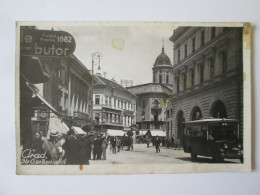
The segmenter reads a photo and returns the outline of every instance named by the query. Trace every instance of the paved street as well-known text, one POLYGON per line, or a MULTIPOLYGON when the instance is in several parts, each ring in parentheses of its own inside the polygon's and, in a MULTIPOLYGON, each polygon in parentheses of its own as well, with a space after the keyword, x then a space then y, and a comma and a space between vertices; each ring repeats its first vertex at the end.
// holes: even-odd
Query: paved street
MULTIPOLYGON (((151 146, 147 148, 146 144, 134 144, 134 150, 132 151, 128 151, 122 150, 121 149, 119 153, 113 154, 108 147, 107 152, 107 160, 92 160, 91 159, 90 164, 126 164, 155 163, 153 164, 162 163, 174 163, 178 164, 193 163, 213 163, 213 162, 212 158, 202 157, 198 156, 198 158, 196 162, 192 162, 190 158, 190 154, 186 152, 185 154, 183 150, 177 150, 160 147, 161 151, 160 153, 156 153, 155 147, 151 146)), ((227 159, 229 160, 225 160, 225 163, 239 163, 238 159, 233 160, 227 159)))

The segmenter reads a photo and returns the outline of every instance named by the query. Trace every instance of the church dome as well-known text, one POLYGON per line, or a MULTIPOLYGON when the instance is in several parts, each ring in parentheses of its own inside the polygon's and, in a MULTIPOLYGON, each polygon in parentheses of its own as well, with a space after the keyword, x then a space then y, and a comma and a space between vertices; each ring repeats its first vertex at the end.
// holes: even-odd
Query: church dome
POLYGON ((156 58, 154 66, 159 65, 171 65, 171 63, 170 58, 166 55, 164 51, 164 47, 163 46, 161 54, 156 58))

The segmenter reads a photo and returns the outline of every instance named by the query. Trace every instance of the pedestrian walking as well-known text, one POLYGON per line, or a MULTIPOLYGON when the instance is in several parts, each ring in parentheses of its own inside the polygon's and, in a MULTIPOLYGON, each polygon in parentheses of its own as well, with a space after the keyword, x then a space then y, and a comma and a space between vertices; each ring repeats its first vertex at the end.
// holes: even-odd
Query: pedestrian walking
POLYGON ((174 146, 174 134, 171 138, 171 144, 173 148, 174 146))
POLYGON ((75 137, 75 132, 71 129, 70 129, 67 134, 68 135, 66 140, 62 147, 65 151, 66 164, 71 165, 75 164, 79 164, 79 151, 80 145, 79 147, 79 142, 76 136, 75 137))
POLYGON ((40 154, 44 152, 43 147, 43 141, 40 133, 38 132, 36 132, 35 135, 35 137, 32 144, 32 148, 34 153, 40 154))
POLYGON ((101 136, 99 136, 98 146, 97 157, 98 160, 101 160, 102 152, 103 152, 102 147, 102 142, 103 140, 101 136))
POLYGON ((150 140, 149 136, 147 139, 147 148, 149 148, 150 140))
POLYGON ((107 141, 105 137, 104 138, 102 142, 102 147, 101 145, 102 148, 103 160, 106 160, 106 153, 107 145, 107 141))
POLYGON ((89 163, 89 153, 88 155, 89 147, 92 147, 90 146, 92 145, 88 146, 90 145, 88 144, 86 139, 84 135, 80 135, 79 140, 79 164, 84 165, 88 165, 89 163))
POLYGON ((87 156, 90 161, 91 157, 92 147, 92 142, 89 136, 86 136, 85 140, 86 138, 86 150, 87 156))
POLYGON ((115 155, 116 153, 116 138, 114 137, 112 137, 111 142, 112 147, 112 151, 115 155))
POLYGON ((160 150, 159 145, 160 147, 160 142, 161 142, 158 136, 158 134, 154 142, 156 149, 156 153, 158 153, 159 152, 160 154, 160 150))
POLYGON ((99 149, 100 145, 100 140, 98 135, 94 140, 93 143, 94 147, 93 148, 93 160, 97 160, 98 158, 99 149))
POLYGON ((53 130, 51 130, 49 135, 49 139, 44 140, 42 147, 45 152, 46 150, 46 156, 48 160, 58 160, 60 156, 59 155, 58 147, 57 142, 58 144, 57 137, 57 131, 53 130))
POLYGON ((120 152, 121 142, 121 141, 118 137, 116 140, 117 152, 120 152))

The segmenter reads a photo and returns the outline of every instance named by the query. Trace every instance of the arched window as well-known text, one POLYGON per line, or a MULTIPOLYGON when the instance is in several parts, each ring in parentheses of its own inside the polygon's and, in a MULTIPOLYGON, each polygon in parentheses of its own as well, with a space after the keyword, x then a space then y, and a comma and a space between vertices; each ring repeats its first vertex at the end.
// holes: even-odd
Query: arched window
POLYGON ((200 108, 197 106, 193 107, 193 108, 190 115, 190 120, 198 120, 202 118, 202 114, 200 108))
POLYGON ((211 108, 210 112, 210 116, 216 118, 227 118, 227 111, 225 106, 223 102, 219 100, 215 102, 214 102, 211 108))

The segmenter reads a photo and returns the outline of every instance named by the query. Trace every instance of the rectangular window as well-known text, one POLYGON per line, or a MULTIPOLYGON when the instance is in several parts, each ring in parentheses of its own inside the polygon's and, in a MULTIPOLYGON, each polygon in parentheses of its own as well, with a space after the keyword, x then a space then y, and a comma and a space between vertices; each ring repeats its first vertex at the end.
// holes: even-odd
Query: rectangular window
POLYGON ((116 108, 116 99, 114 97, 114 108, 116 108))
POLYGON ((187 48, 187 44, 185 44, 184 52, 185 54, 185 59, 187 56, 187 52, 188 54, 187 48))
POLYGON ((178 93, 179 91, 179 77, 176 77, 176 89, 178 93))
POLYGON ((195 50, 195 38, 193 38, 192 41, 192 52, 196 51, 195 50))
POLYGON ((95 104, 98 105, 100 104, 100 95, 95 95, 95 104))
POLYGON ((213 79, 214 77, 214 73, 215 75, 214 70, 214 59, 210 59, 209 61, 210 71, 210 79, 213 79))
POLYGON ((183 88, 185 91, 186 87, 186 74, 184 72, 183 77, 183 88))
POLYGON ((201 46, 203 46, 205 41, 205 32, 203 30, 201 33, 201 46))
POLYGON ((190 73, 191 81, 191 87, 195 86, 194 85, 194 69, 190 69, 190 73))
POLYGON ((200 66, 200 82, 201 84, 204 80, 204 66, 202 63, 200 66))
POLYGON ((108 103, 108 96, 105 96, 105 104, 107 107, 108 103))
POLYGON ((216 28, 214 26, 211 30, 211 39, 214 39, 216 35, 216 28))
POLYGON ((95 122, 98 123, 99 123, 100 116, 99 113, 96 113, 95 116, 95 122))
POLYGON ((120 100, 118 98, 118 108, 120 108, 120 100))
POLYGON ((61 84, 65 85, 66 83, 66 71, 64 67, 61 67, 60 71, 59 69, 59 76, 61 84))
POLYGON ((145 109, 146 108, 146 104, 145 106, 146 102, 144 99, 142 102, 142 108, 145 109))
POLYGON ((222 72, 224 75, 227 71, 227 56, 226 52, 222 52, 222 60, 221 58, 222 62, 222 72))
POLYGON ((177 52, 177 62, 180 62, 180 48, 177 52))
POLYGON ((109 99, 108 106, 111 106, 111 97, 107 98, 109 99))

